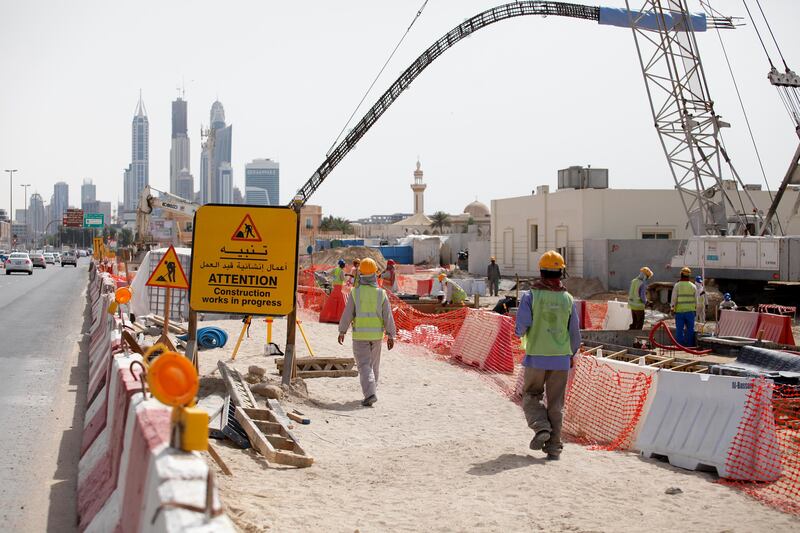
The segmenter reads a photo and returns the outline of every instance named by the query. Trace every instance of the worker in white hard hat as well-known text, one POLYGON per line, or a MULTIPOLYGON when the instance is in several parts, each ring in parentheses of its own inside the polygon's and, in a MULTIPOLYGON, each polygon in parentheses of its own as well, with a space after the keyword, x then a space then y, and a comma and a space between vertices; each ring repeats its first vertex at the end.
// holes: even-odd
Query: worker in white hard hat
POLYGON ((522 294, 516 317, 515 334, 521 338, 525 351, 523 385, 523 410, 529 427, 535 432, 529 446, 533 450, 543 450, 551 461, 558 459, 562 451, 561 435, 565 394, 573 356, 579 350, 581 341, 579 320, 573 298, 567 291, 561 280, 565 270, 565 262, 562 256, 554 251, 547 251, 539 261, 541 278, 536 281, 530 290, 522 294))
POLYGON ((647 302, 647 287, 648 281, 653 275, 652 271, 648 266, 643 266, 640 270, 640 272, 631 282, 628 295, 628 307, 631 311, 632 323, 629 330, 643 330, 645 314, 645 309, 647 302))

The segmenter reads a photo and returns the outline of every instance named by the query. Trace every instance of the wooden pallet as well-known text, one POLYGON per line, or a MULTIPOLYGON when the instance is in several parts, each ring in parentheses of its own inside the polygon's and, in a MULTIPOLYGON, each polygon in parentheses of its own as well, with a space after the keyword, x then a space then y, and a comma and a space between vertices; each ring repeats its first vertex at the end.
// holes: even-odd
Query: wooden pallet
POLYGON ((708 373, 709 366, 693 361, 658 355, 641 355, 629 354, 626 349, 602 356, 602 358, 627 362, 638 365, 671 370, 676 371, 694 373, 708 373))
POLYGON ((237 370, 230 367, 222 361, 218 361, 218 366, 233 403, 237 407, 235 416, 250 440, 250 444, 264 456, 269 462, 298 467, 307 467, 313 465, 313 457, 307 454, 300 445, 298 439, 290 432, 291 422, 285 415, 278 402, 273 400, 269 400, 266 408, 258 408, 255 398, 237 370))
MULTIPOLYGON (((297 372, 297 377, 306 378, 329 377, 354 377, 358 375, 358 371, 354 368, 355 364, 354 358, 315 357, 296 358, 297 372)), ((275 362, 278 370, 282 375, 284 363, 284 358, 277 358, 275 362)))

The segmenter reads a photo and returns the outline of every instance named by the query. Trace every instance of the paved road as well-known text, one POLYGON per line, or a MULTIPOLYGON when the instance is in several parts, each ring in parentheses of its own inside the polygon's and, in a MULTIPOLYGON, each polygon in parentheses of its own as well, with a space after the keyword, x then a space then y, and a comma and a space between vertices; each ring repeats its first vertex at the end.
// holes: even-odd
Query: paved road
POLYGON ((88 259, 81 259, 77 268, 48 265, 45 270, 35 268, 34 275, 0 273, 0 436, 0 531, 71 531, 75 523, 75 492, 86 383, 86 356, 81 353, 82 331, 89 328, 83 317, 86 305, 85 290, 88 280, 88 259))

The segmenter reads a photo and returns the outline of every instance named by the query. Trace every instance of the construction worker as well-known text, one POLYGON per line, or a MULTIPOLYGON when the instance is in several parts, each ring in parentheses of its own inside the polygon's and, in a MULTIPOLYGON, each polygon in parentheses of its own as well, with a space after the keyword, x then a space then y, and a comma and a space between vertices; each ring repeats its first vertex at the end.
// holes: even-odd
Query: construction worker
POLYGON ((377 400, 376 392, 379 375, 379 369, 382 339, 386 331, 388 349, 393 350, 396 329, 388 296, 385 290, 378 287, 377 278, 377 266, 373 259, 367 258, 360 262, 360 276, 359 285, 351 291, 339 324, 338 344, 343 344, 346 332, 352 322, 353 328, 353 352, 356 362, 363 394, 362 406, 371 407, 377 400))
POLYGON ((346 299, 343 290, 345 279, 344 270, 345 262, 343 259, 339 259, 336 267, 332 271, 331 279, 332 287, 331 292, 326 299, 324 306, 320 312, 318 320, 322 323, 338 323, 340 320, 345 307, 346 299))
POLYGON ((438 277, 439 282, 441 283, 446 293, 449 297, 444 298, 449 302, 455 305, 462 305, 464 301, 466 301, 468 297, 466 291, 453 281, 447 277, 444 273, 440 273, 438 277))
POLYGON ((645 266, 640 269, 639 275, 631 281, 628 296, 628 307, 631 311, 632 323, 629 330, 642 330, 644 325, 645 309, 647 302, 647 282, 653 275, 652 271, 649 267, 645 266))
POLYGON ((530 291, 522 293, 516 318, 515 333, 521 338, 526 355, 524 359, 523 408, 528 425, 535 433, 530 445, 531 450, 544 450, 549 460, 557 460, 563 448, 561 434, 565 393, 573 356, 580 347, 581 341, 579 320, 573 299, 562 282, 565 265, 563 257, 555 251, 547 251, 539 261, 541 278, 536 280, 530 291))
POLYGON ((501 277, 500 272, 499 265, 496 264, 496 259, 494 256, 490 258, 490 263, 487 268, 487 279, 491 296, 498 296, 499 286, 500 281, 501 277))
POLYGON ((697 304, 697 289, 695 285, 691 280, 691 269, 687 267, 682 267, 680 275, 680 279, 673 288, 671 300, 671 310, 675 315, 676 333, 677 341, 680 346, 687 347, 694 346, 695 336, 695 320, 697 304))
POLYGON ((706 315, 707 297, 702 276, 697 276, 695 279, 695 284, 697 291, 696 318, 698 322, 706 323, 706 315))
POLYGON ((719 309, 724 310, 735 310, 737 306, 735 302, 732 299, 731 294, 726 292, 723 296, 723 302, 720 302, 719 309))
POLYGON ((347 278, 348 277, 352 279, 348 280, 349 284, 353 286, 353 287, 357 287, 359 283, 359 279, 360 273, 359 274, 360 259, 357 258, 352 261, 353 269, 351 274, 346 274, 347 278))
POLYGON ((397 293, 398 291, 397 277, 395 269, 395 261, 390 258, 387 262, 386 270, 380 275, 382 282, 382 287, 385 289, 390 290, 394 293, 397 293))

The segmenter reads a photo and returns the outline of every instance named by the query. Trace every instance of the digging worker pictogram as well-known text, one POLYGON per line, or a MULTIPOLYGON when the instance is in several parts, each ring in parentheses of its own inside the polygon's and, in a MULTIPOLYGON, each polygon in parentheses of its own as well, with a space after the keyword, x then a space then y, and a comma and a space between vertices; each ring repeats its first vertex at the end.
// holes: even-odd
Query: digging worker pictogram
POLYGON ((522 295, 517 314, 515 332, 522 340, 526 355, 524 360, 523 409, 528 425, 535 433, 529 445, 532 450, 544 450, 549 460, 557 460, 562 452, 561 434, 565 393, 573 356, 580 347, 581 341, 579 322, 573 298, 567 291, 561 280, 565 267, 563 256, 554 251, 547 251, 541 258, 539 263, 541 278, 536 281, 530 291, 522 295))
POLYGON ((385 290, 378 287, 377 276, 377 265, 372 259, 366 258, 360 262, 360 272, 359 285, 352 290, 348 298, 339 323, 338 343, 343 344, 346 333, 352 322, 353 328, 353 352, 356 362, 363 394, 362 406, 371 407, 377 400, 376 392, 378 380, 382 340, 385 332, 387 336, 387 346, 390 351, 393 347, 396 329, 388 296, 385 290))
POLYGON ((176 263, 171 261, 167 261, 169 262, 166 262, 166 266, 168 273, 168 281, 173 282, 177 281, 176 280, 176 263))

